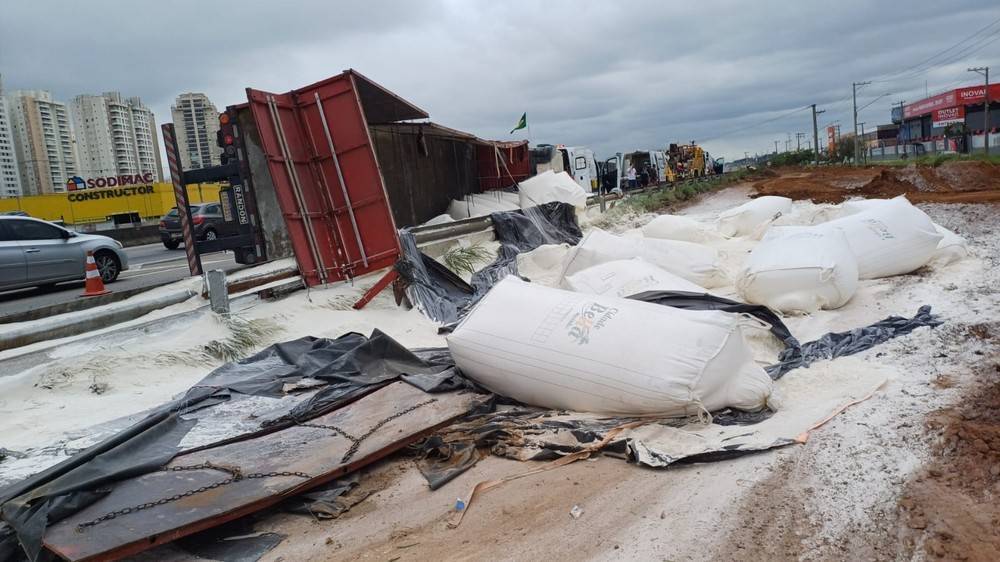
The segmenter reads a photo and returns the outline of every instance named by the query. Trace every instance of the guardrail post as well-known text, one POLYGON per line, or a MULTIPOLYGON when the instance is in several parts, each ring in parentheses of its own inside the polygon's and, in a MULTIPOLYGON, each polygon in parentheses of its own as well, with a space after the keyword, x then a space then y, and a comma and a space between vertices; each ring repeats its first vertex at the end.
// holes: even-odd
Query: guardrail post
POLYGON ((219 314, 228 314, 230 311, 230 306, 227 289, 226 280, 226 274, 224 270, 218 269, 208 271, 206 275, 206 280, 210 302, 210 306, 212 311, 219 314))

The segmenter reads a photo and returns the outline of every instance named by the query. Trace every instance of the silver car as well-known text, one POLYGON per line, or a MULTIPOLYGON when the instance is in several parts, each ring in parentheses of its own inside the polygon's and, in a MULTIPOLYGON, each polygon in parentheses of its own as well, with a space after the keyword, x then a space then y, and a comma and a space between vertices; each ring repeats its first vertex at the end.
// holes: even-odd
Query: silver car
POLYGON ((85 279, 86 251, 92 250, 103 282, 108 283, 115 281, 121 272, 128 269, 128 258, 121 243, 106 236, 76 233, 45 221, 33 218, 16 216, 0 216, 0 291, 35 286, 50 286, 60 282, 85 279))

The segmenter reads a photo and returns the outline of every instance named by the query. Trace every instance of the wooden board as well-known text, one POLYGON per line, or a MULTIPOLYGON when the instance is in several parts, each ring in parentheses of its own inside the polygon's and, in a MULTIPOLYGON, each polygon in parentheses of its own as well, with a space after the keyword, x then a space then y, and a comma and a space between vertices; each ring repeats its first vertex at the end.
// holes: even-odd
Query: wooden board
POLYGON ((396 382, 341 409, 311 420, 310 424, 335 426, 354 436, 364 435, 383 420, 406 409, 431 399, 435 400, 388 422, 362 442, 354 456, 345 464, 341 461, 353 442, 329 429, 295 426, 259 437, 178 456, 169 467, 200 465, 207 462, 219 466, 239 467, 243 473, 302 472, 311 477, 285 476, 245 479, 79 529, 78 525, 114 511, 168 497, 226 479, 230 475, 214 469, 153 472, 119 483, 107 497, 48 528, 43 540, 46 547, 67 560, 113 559, 127 556, 257 511, 371 463, 401 448, 474 408, 483 398, 479 395, 465 393, 427 394, 403 382, 396 382))

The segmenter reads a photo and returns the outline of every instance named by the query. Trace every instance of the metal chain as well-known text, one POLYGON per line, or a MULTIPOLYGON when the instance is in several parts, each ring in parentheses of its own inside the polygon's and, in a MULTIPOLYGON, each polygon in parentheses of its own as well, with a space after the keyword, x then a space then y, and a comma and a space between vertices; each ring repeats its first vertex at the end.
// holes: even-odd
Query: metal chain
POLYGON ((81 532, 87 528, 118 517, 174 502, 213 489, 246 479, 257 479, 284 476, 293 476, 305 479, 313 478, 304 472, 282 471, 275 471, 264 473, 258 472, 244 474, 241 468, 218 465, 207 462, 196 465, 180 466, 170 466, 162 468, 162 472, 173 472, 203 470, 214 470, 230 474, 229 478, 156 500, 116 510, 91 520, 78 524, 76 528, 77 532, 81 532))
POLYGON ((331 425, 301 423, 300 426, 329 430, 347 439, 352 442, 351 446, 341 459, 341 464, 345 464, 350 461, 359 449, 361 444, 389 422, 399 418, 419 408, 438 401, 434 398, 411 406, 393 414, 377 423, 367 432, 359 437, 355 437, 338 427, 331 425))
MULTIPOLYGON (((163 467, 160 471, 169 472, 204 470, 214 470, 230 474, 229 478, 156 500, 116 510, 77 525, 76 532, 81 532, 87 528, 115 518, 173 502, 213 489, 246 479, 255 479, 285 476, 292 476, 308 479, 313 477, 303 472, 283 471, 275 471, 264 473, 257 472, 244 474, 241 468, 214 464, 206 462, 196 465, 163 467)), ((357 452, 363 442, 388 423, 422 407, 438 401, 432 398, 399 411, 378 422, 367 432, 358 438, 335 426, 318 424, 299 424, 300 426, 324 429, 331 431, 349 440, 352 444, 341 460, 341 464, 346 464, 357 452)))

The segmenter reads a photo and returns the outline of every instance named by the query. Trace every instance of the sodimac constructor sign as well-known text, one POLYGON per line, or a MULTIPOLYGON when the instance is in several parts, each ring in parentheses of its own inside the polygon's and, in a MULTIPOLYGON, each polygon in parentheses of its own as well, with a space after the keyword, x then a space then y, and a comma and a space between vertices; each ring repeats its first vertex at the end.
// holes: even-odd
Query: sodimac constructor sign
POLYGON ((152 173, 91 178, 85 180, 77 175, 67 180, 66 187, 68 193, 67 197, 69 201, 73 202, 139 195, 150 194, 154 192, 153 182, 154 178, 152 173))

